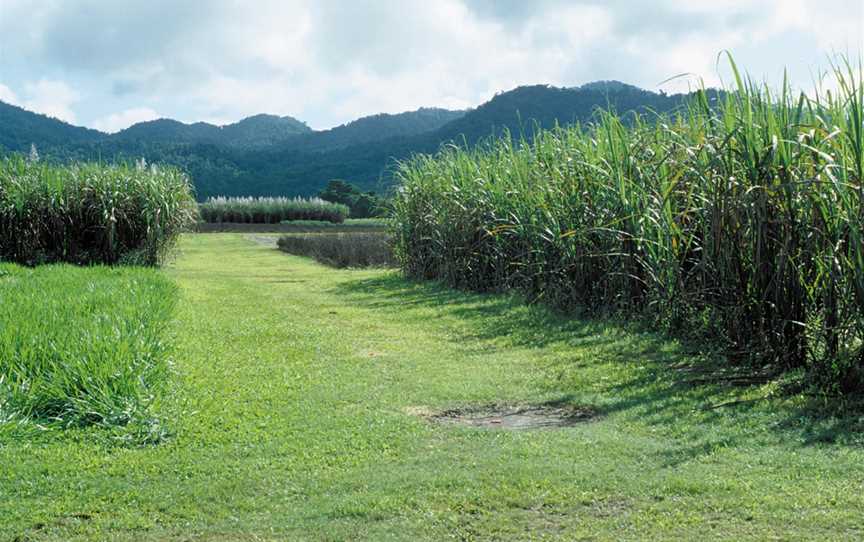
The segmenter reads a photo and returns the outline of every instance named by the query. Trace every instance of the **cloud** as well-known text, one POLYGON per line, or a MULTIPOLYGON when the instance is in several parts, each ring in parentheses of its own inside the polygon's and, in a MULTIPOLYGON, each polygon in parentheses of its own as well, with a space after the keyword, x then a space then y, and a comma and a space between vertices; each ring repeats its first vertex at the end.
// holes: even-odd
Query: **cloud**
POLYGON ((152 109, 144 107, 125 109, 124 111, 106 116, 93 122, 93 127, 101 131, 111 133, 117 132, 139 122, 154 120, 160 118, 160 115, 152 109))
POLYGON ((76 116, 73 110, 73 105, 80 100, 80 94, 62 81, 42 79, 34 83, 28 83, 25 87, 25 94, 26 98, 20 105, 26 109, 37 112, 71 123, 76 123, 76 116))
POLYGON ((25 86, 32 81, 61 81, 78 92, 81 99, 55 103, 52 109, 67 116, 73 112, 88 125, 105 124, 145 105, 180 120, 235 119, 261 112, 295 116, 320 129, 376 112, 396 112, 423 106, 475 106, 497 92, 523 84, 545 83, 572 86, 599 79, 618 79, 649 88, 683 71, 696 76, 664 85, 667 90, 683 89, 698 78, 715 85, 726 72, 716 66, 718 52, 731 49, 738 63, 759 78, 776 79, 787 65, 799 87, 809 84, 812 70, 823 68, 831 51, 860 53, 864 8, 859 0, 715 0, 711 2, 660 0, 651 3, 614 0, 261 0, 250 4, 233 0, 209 0, 204 11, 197 0, 156 0, 136 2, 0 0, 0 34, 4 51, 0 58, 0 72, 8 89, 15 89, 21 100, 29 99, 25 86))
POLYGON ((0 84, 0 101, 13 105, 18 105, 19 103, 17 95, 6 85, 0 84))
POLYGON ((35 82, 31 82, 24 85, 23 99, 8 86, 0 83, 0 101, 72 123, 77 119, 72 107, 80 98, 79 94, 64 82, 44 79, 35 82))

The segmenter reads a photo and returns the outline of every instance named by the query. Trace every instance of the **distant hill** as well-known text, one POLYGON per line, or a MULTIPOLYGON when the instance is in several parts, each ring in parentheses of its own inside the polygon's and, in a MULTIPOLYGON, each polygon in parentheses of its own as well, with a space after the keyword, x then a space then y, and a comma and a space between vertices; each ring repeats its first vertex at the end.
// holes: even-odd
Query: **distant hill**
POLYGON ((282 143, 301 134, 313 133, 311 129, 305 124, 291 117, 283 117, 262 114, 246 118, 236 123, 223 126, 218 126, 202 122, 186 124, 170 119, 161 119, 138 123, 113 135, 103 138, 118 141, 142 141, 150 143, 176 143, 188 144, 203 143, 243 149, 259 148, 282 143))
MULTIPOLYGON (((14 123, 0 122, 0 143, 8 149, 26 152, 31 142, 37 145, 41 154, 58 160, 133 159, 144 157, 150 162, 172 163, 189 171, 200 199, 215 195, 310 195, 321 189, 330 179, 343 179, 365 190, 383 191, 389 187, 393 164, 416 153, 431 153, 447 142, 475 144, 484 138, 499 135, 506 130, 518 137, 530 138, 536 127, 590 122, 598 108, 610 108, 622 114, 637 111, 669 112, 683 106, 689 95, 656 93, 616 81, 601 81, 567 89, 544 85, 524 86, 500 93, 474 110, 461 111, 427 108, 395 115, 383 114, 363 118, 329 130, 311 131, 305 124, 290 117, 259 115, 222 127, 205 123, 185 124, 167 119, 140 123, 113 135, 73 126, 13 107, 14 123)), ((1 104, 0 115, 12 106, 1 104)))
POLYGON ((379 114, 362 118, 328 130, 308 134, 291 142, 286 146, 296 150, 317 151, 331 150, 398 137, 409 137, 434 131, 465 115, 466 111, 454 111, 437 108, 422 108, 415 111, 393 114, 379 114))
POLYGON ((522 134, 529 138, 537 123, 542 128, 552 128, 556 123, 561 125, 589 122, 598 108, 609 108, 622 114, 636 111, 644 113, 649 110, 665 112, 681 105, 683 95, 670 96, 641 89, 637 87, 616 81, 601 81, 573 88, 563 88, 546 85, 521 86, 510 91, 497 94, 490 100, 462 117, 439 129, 434 136, 439 141, 460 140, 464 137, 469 143, 475 143, 482 138, 498 135, 505 129, 518 138, 522 134))
POLYGON ((225 126, 218 126, 202 122, 187 124, 171 119, 161 119, 137 123, 115 134, 108 134, 95 130, 74 126, 59 120, 29 111, 0 101, 0 144, 8 150, 26 152, 33 143, 40 149, 74 146, 91 143, 113 143, 134 146, 140 142, 151 145, 178 144, 209 144, 244 149, 258 148, 280 144, 294 136, 313 132, 307 125, 291 117, 280 117, 272 115, 256 115, 225 126))
POLYGON ((291 139, 295 136, 312 133, 314 132, 303 122, 289 116, 279 116, 263 114, 248 117, 236 123, 222 127, 222 132, 226 143, 231 146, 241 148, 255 148, 271 146, 291 139))
POLYGON ((98 131, 72 125, 54 118, 28 111, 19 107, 0 102, 0 149, 4 148, 11 151, 27 152, 33 143, 37 144, 40 150, 44 147, 97 141, 105 135, 98 131))
POLYGON ((217 126, 202 122, 187 124, 171 119, 161 119, 137 123, 113 135, 107 136, 103 139, 111 139, 119 141, 145 141, 155 143, 214 143, 219 139, 220 131, 217 126))
MULTIPOLYGON (((616 81, 593 83, 582 87, 562 88, 545 85, 525 86, 497 94, 487 102, 432 131, 407 137, 396 137, 334 149, 324 153, 306 153, 291 144, 260 149, 235 158, 233 162, 242 171, 255 172, 254 181, 236 185, 229 181, 221 182, 217 192, 235 194, 245 193, 257 195, 294 190, 286 193, 310 194, 320 190, 329 179, 345 179, 365 190, 383 191, 388 188, 393 167, 397 160, 404 159, 415 153, 431 153, 447 142, 475 144, 484 139, 499 135, 506 129, 516 137, 530 138, 535 128, 550 128, 557 124, 585 123, 591 121, 599 108, 610 108, 623 115, 634 112, 669 112, 681 107, 690 95, 669 95, 648 91, 616 81)), ((209 192, 213 186, 201 186, 202 190, 209 192)))

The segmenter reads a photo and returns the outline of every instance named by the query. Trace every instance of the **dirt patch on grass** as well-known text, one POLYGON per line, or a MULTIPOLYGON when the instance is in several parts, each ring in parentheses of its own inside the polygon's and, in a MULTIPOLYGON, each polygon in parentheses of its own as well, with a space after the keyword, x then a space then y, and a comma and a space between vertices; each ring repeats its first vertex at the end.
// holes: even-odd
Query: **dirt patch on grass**
POLYGON ((299 256, 311 257, 320 263, 333 267, 340 268, 396 267, 397 263, 393 250, 391 237, 385 233, 351 233, 283 235, 277 242, 280 251, 299 256))
POLYGON ((519 431, 525 430, 548 429, 570 427, 595 419, 598 415, 597 411, 589 407, 581 406, 566 406, 542 404, 538 405, 500 405, 472 406, 441 411, 434 411, 420 407, 408 409, 409 414, 420 416, 436 424, 519 431))
POLYGON ((269 248, 277 248, 278 235, 246 235, 245 237, 246 239, 269 248))

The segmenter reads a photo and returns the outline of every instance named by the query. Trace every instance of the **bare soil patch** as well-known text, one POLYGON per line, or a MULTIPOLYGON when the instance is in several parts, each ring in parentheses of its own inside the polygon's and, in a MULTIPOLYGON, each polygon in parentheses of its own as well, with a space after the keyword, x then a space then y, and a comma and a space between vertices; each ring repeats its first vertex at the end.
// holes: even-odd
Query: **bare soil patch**
POLYGON ((570 427, 595 419, 599 414, 593 408, 582 406, 566 406, 542 404, 538 405, 500 405, 472 406, 435 412, 420 408, 409 409, 410 413, 421 416, 433 423, 444 425, 453 425, 491 429, 514 430, 531 430, 570 427))
POLYGON ((269 248, 277 248, 278 235, 246 235, 245 238, 258 244, 265 246, 269 248))

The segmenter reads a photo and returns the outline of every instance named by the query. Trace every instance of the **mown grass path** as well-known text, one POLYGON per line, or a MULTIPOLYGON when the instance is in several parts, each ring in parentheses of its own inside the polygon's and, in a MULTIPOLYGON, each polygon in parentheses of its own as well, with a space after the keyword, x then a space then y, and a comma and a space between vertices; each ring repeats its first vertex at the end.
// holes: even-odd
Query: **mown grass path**
POLYGON ((624 332, 611 325, 559 318, 505 297, 464 294, 429 284, 410 283, 387 271, 336 271, 253 243, 238 235, 197 235, 184 238, 180 259, 166 271, 181 287, 182 297, 175 324, 177 389, 165 406, 173 436, 160 446, 141 448, 111 446, 96 432, 86 431, 0 445, 0 540, 376 540, 771 539, 859 539, 864 536, 864 451, 860 418, 813 418, 800 398, 768 399, 708 409, 726 401, 762 397, 768 390, 687 385, 688 373, 669 367, 689 361, 675 345, 653 336, 624 332), (509 432, 432 425, 409 412, 462 405, 548 401, 588 405, 601 412, 597 420, 561 430, 509 432))

